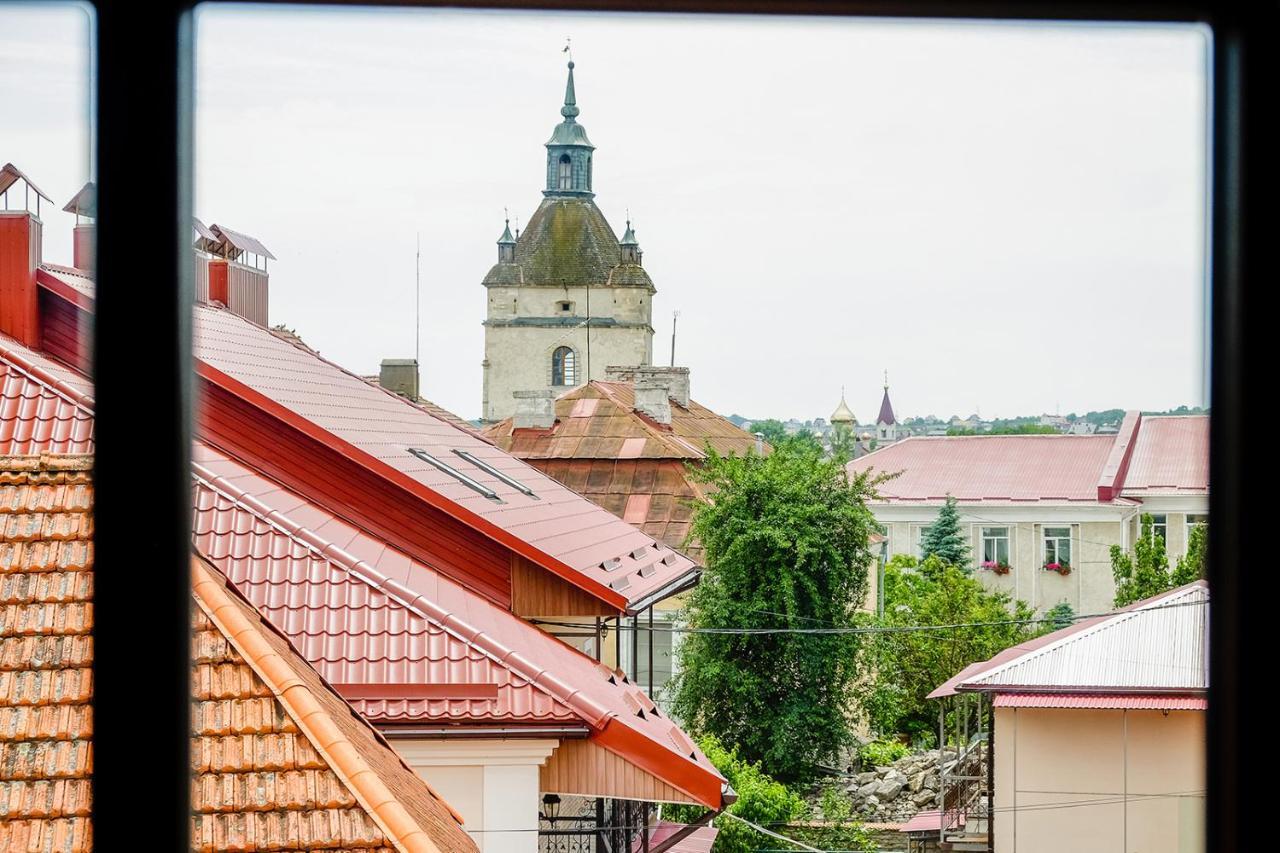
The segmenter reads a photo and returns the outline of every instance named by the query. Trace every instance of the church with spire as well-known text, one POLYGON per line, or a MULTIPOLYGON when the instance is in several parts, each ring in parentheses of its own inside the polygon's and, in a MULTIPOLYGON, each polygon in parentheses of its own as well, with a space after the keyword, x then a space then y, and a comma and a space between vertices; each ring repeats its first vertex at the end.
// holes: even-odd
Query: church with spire
POLYGON ((648 365, 652 363, 652 299, 656 289, 642 265, 642 252, 629 219, 621 241, 593 200, 593 160, 595 149, 578 117, 573 63, 570 59, 561 119, 547 142, 544 198, 522 231, 512 234, 509 220, 498 241, 497 262, 482 280, 487 294, 483 372, 482 420, 490 423, 511 416, 516 410, 516 394, 560 394, 593 379, 604 379, 610 365, 648 365))

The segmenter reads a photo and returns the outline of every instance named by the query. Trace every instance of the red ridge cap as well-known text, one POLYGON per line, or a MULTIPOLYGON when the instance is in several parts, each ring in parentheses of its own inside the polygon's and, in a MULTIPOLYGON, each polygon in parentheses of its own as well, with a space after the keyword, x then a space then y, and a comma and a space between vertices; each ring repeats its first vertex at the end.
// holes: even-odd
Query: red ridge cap
POLYGON ((1136 443, 1137 435, 1141 422, 1141 412, 1134 410, 1126 413, 1113 444, 1111 452, 1104 466, 1097 488, 1097 497, 1100 502, 1111 502, 1119 496, 1124 486, 1124 482, 1136 443))
POLYGON ((621 612, 626 611, 627 599, 608 587, 583 575, 566 564, 438 493, 419 481, 383 462, 355 445, 348 442, 198 358, 194 361, 197 374, 203 379, 237 397, 307 436, 339 451, 354 463, 477 531, 508 549, 526 558, 621 612))
POLYGON ((86 410, 92 416, 95 402, 93 397, 79 391, 38 366, 22 355, 20 351, 6 346, 0 338, 0 357, 10 362, 20 370, 26 373, 39 382, 48 386, 50 390, 65 398, 69 402, 86 410))

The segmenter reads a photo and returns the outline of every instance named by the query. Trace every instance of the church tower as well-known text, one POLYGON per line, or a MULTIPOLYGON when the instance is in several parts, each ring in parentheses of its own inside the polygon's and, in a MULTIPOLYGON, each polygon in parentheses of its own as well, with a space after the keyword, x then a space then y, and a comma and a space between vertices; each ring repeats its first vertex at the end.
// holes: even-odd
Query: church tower
POLYGON ((561 120, 546 145, 545 196, 523 230, 512 237, 509 227, 498 241, 498 261, 482 281, 487 292, 482 417, 486 422, 498 421, 515 413, 515 392, 548 390, 557 396, 592 379, 603 379, 608 365, 647 365, 652 363, 652 298, 656 289, 641 264, 642 253, 630 223, 621 242, 594 202, 592 162, 595 148, 579 122, 574 79, 574 63, 570 60, 561 120))
POLYGON ((897 423, 890 400, 888 379, 886 370, 884 384, 884 391, 881 405, 876 424, 877 428, 877 437, 880 444, 891 443, 897 440, 897 423))

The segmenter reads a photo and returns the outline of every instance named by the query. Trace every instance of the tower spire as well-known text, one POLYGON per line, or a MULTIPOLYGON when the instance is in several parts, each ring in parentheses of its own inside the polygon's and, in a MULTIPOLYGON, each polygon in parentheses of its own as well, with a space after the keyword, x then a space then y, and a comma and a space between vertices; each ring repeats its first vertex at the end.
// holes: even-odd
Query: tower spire
POLYGON ((568 120, 572 121, 581 113, 576 104, 576 98, 574 82, 574 70, 575 64, 571 58, 568 62, 568 72, 564 103, 560 113, 568 120))
POLYGON ((592 197, 592 153, 594 149, 583 126, 576 121, 580 111, 576 102, 574 72, 575 64, 572 59, 569 44, 562 51, 570 54, 563 106, 560 111, 563 120, 554 128, 551 139, 546 143, 547 153, 547 183, 543 195, 562 196, 592 197))

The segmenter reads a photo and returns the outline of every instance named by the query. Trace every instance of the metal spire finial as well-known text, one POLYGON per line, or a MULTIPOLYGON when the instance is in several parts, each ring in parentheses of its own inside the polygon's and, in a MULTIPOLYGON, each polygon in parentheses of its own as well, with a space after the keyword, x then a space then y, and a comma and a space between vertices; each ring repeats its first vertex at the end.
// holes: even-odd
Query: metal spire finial
POLYGON ((889 386, 887 368, 884 372, 884 390, 887 391, 889 386))
POLYGON ((570 41, 567 37, 566 44, 562 52, 569 55, 567 80, 564 104, 560 113, 569 121, 581 113, 576 104, 573 70, 575 66, 572 57, 570 41))

